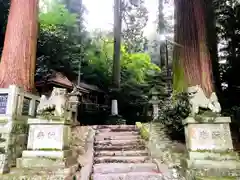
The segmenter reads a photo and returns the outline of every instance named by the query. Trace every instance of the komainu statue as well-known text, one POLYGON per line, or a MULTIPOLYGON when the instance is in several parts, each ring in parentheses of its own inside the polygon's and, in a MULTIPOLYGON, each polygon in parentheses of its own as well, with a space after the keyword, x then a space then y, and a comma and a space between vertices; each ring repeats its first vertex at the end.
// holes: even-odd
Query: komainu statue
POLYGON ((207 98, 204 93, 202 87, 201 89, 200 85, 195 85, 197 86, 188 87, 187 92, 188 92, 189 100, 191 107, 191 111, 192 115, 198 114, 199 112, 199 108, 209 109, 213 112, 216 113, 220 113, 221 111, 221 107, 215 92, 212 93, 210 97, 211 98, 207 98))
POLYGON ((50 97, 45 96, 47 95, 42 95, 40 99, 40 102, 37 108, 37 115, 43 116, 50 115, 58 117, 64 117, 66 111, 68 106, 68 103, 67 90, 63 88, 58 88, 54 87, 50 97))

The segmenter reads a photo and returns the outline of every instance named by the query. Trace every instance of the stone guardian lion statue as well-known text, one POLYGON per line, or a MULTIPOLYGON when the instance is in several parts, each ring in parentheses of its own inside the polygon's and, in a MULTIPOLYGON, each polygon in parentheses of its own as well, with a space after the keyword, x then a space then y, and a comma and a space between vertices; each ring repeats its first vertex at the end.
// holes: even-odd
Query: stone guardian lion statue
POLYGON ((63 88, 58 88, 54 87, 50 96, 50 97, 45 96, 47 95, 42 95, 40 99, 40 102, 37 108, 37 114, 41 116, 47 113, 52 113, 53 116, 59 117, 63 117, 67 108, 68 105, 67 90, 63 88))
POLYGON ((188 87, 187 92, 188 92, 189 100, 191 107, 191 114, 194 115, 199 113, 199 108, 209 109, 213 112, 216 113, 220 113, 221 111, 221 107, 215 92, 212 93, 210 97, 211 98, 207 98, 204 93, 202 87, 201 89, 200 85, 198 85, 194 86, 188 87))

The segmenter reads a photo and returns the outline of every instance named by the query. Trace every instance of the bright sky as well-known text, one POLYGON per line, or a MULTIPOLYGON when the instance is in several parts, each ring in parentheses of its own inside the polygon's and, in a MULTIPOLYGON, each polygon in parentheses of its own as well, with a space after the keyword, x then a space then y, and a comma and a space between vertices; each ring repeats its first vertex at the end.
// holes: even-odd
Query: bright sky
MULTIPOLYGON (((88 14, 86 15, 87 27, 88 30, 98 29, 107 30, 112 30, 113 28, 113 6, 114 0, 83 0, 83 4, 85 5, 88 10, 88 14)), ((151 3, 146 3, 146 7, 148 8, 149 14, 149 19, 148 24, 146 28, 146 33, 150 32, 155 28, 153 25, 153 21, 155 21, 157 16, 157 4, 158 0, 148 0, 148 2, 151 1, 151 3)))

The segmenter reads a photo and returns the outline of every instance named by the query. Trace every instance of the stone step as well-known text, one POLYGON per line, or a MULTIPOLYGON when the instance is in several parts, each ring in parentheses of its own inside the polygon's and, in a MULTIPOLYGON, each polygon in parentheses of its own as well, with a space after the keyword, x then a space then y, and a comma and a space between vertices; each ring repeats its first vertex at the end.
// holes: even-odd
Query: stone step
POLYGON ((97 145, 120 145, 118 146, 129 145, 144 144, 144 141, 142 140, 134 139, 136 140, 132 139, 134 140, 111 140, 95 141, 94 144, 97 145))
POLYGON ((97 129, 98 134, 99 133, 106 132, 135 132, 140 131, 136 128, 120 128, 114 129, 116 128, 112 129, 114 128, 105 128, 103 129, 97 129))
POLYGON ((220 161, 214 160, 206 160, 196 159, 192 160, 186 159, 188 160, 184 160, 187 162, 186 167, 191 168, 204 169, 202 168, 210 169, 214 168, 215 169, 230 169, 228 170, 235 169, 240 170, 240 162, 236 160, 224 160, 220 161))
POLYGON ((96 132, 96 136, 104 136, 105 137, 114 136, 112 137, 117 136, 131 136, 140 135, 140 133, 138 132, 104 132, 100 133, 96 132))
POLYGON ((76 157, 71 157, 60 159, 49 158, 27 157, 26 158, 22 157, 23 158, 17 158, 16 163, 17 167, 20 168, 32 168, 51 167, 57 167, 61 168, 62 167, 66 168, 71 166, 77 164, 77 162, 76 157))
POLYGON ((95 151, 116 151, 121 150, 119 151, 134 150, 144 150, 146 149, 145 145, 141 144, 138 144, 134 146, 132 145, 95 145, 94 147, 95 151))
POLYGON ((25 179, 34 180, 54 180, 58 179, 71 180, 73 179, 77 171, 79 171, 79 166, 77 163, 76 165, 66 168, 58 167, 54 167, 42 168, 44 167, 38 168, 18 168, 12 167, 10 172, 6 174, 0 175, 0 179, 3 180, 21 180, 25 179))
POLYGON ((136 128, 136 125, 99 125, 98 124, 97 129, 103 129, 108 128, 117 129, 132 128, 136 128))
POLYGON ((148 154, 147 150, 141 150, 137 151, 95 151, 95 155, 96 157, 99 156, 147 156, 148 154))
POLYGON ((94 162, 95 164, 104 163, 143 163, 148 161, 149 159, 149 157, 147 156, 103 156, 101 157, 96 157, 94 158, 94 162))
POLYGON ((95 180, 127 180, 138 180, 136 179, 143 180, 164 180, 164 178, 162 174, 154 172, 132 172, 130 173, 124 173, 106 174, 95 173, 92 175, 92 179, 95 180))
POLYGON ((95 164, 93 167, 93 173, 100 173, 104 174, 111 173, 121 173, 138 172, 157 172, 157 168, 156 164, 152 163, 103 163, 101 164, 95 164))
POLYGON ((141 136, 139 135, 122 136, 117 136, 119 135, 113 136, 107 136, 97 135, 96 137, 95 135, 95 139, 96 141, 107 140, 126 140, 137 139, 141 139, 141 136))

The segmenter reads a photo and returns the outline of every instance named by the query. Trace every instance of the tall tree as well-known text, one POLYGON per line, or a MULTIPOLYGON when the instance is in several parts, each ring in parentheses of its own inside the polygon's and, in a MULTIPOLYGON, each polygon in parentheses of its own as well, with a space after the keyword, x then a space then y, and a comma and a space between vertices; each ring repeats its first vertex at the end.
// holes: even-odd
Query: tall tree
POLYGON ((214 93, 214 88, 212 74, 212 64, 208 46, 207 37, 207 27, 206 9, 206 5, 204 0, 175 0, 175 17, 176 21, 175 34, 175 42, 179 44, 179 46, 175 46, 174 53, 174 89, 177 91, 184 91, 187 87, 196 85, 200 85, 204 91, 208 98, 213 91, 214 93))
MULTIPOLYGON (((118 0, 115 0, 114 3, 114 43, 113 62, 113 72, 112 70, 113 76, 113 88, 117 90, 120 88, 120 66, 120 57, 121 35, 122 19, 121 6, 122 2, 118 0)), ((114 96, 112 102, 112 115, 118 115, 118 104, 117 100, 116 95, 112 95, 114 96)))
MULTIPOLYGON (((163 0, 158 0, 158 31, 160 36, 165 36, 165 24, 163 12, 163 0)), ((163 67, 165 64, 165 44, 164 46, 165 41, 161 41, 159 42, 160 44, 159 48, 160 52, 159 52, 160 54, 160 67, 163 67)))
POLYGON ((0 14, 1 12, 0 17, 0 54, 1 54, 4 41, 4 37, 6 28, 5 28, 7 23, 7 19, 8 13, 10 2, 9 0, 0 0, 0 14))
POLYGON ((239 89, 240 81, 237 77, 239 73, 240 63, 239 64, 240 51, 239 47, 240 43, 239 38, 240 40, 240 20, 239 22, 240 14, 240 3, 236 0, 227 1, 221 0, 214 0, 214 8, 216 16, 217 28, 218 37, 219 45, 219 59, 223 62, 225 61, 226 63, 220 63, 221 73, 221 83, 228 85, 223 88, 225 93, 224 96, 227 100, 225 104, 229 107, 229 105, 239 105, 239 102, 237 98, 235 98, 239 96, 239 89))
POLYGON ((34 77, 36 61, 36 52, 38 21, 37 22, 38 14, 38 0, 11 0, 10 10, 9 13, 7 26, 5 38, 0 67, 1 68, 0 77, 0 87, 8 87, 9 85, 14 84, 23 87, 27 91, 32 91, 34 88, 34 77))
POLYGON ((123 37, 123 41, 126 47, 128 52, 143 52, 145 47, 146 42, 146 38, 143 35, 143 30, 146 25, 147 25, 148 17, 148 13, 147 9, 144 4, 144 0, 126 0, 128 1, 123 1, 122 9, 123 27, 123 31, 122 33, 123 37))
POLYGON ((119 0, 115 0, 114 9, 114 45, 113 62, 113 84, 115 88, 119 88, 120 86, 120 54, 121 36, 121 26, 122 22, 121 9, 121 3, 119 0))

